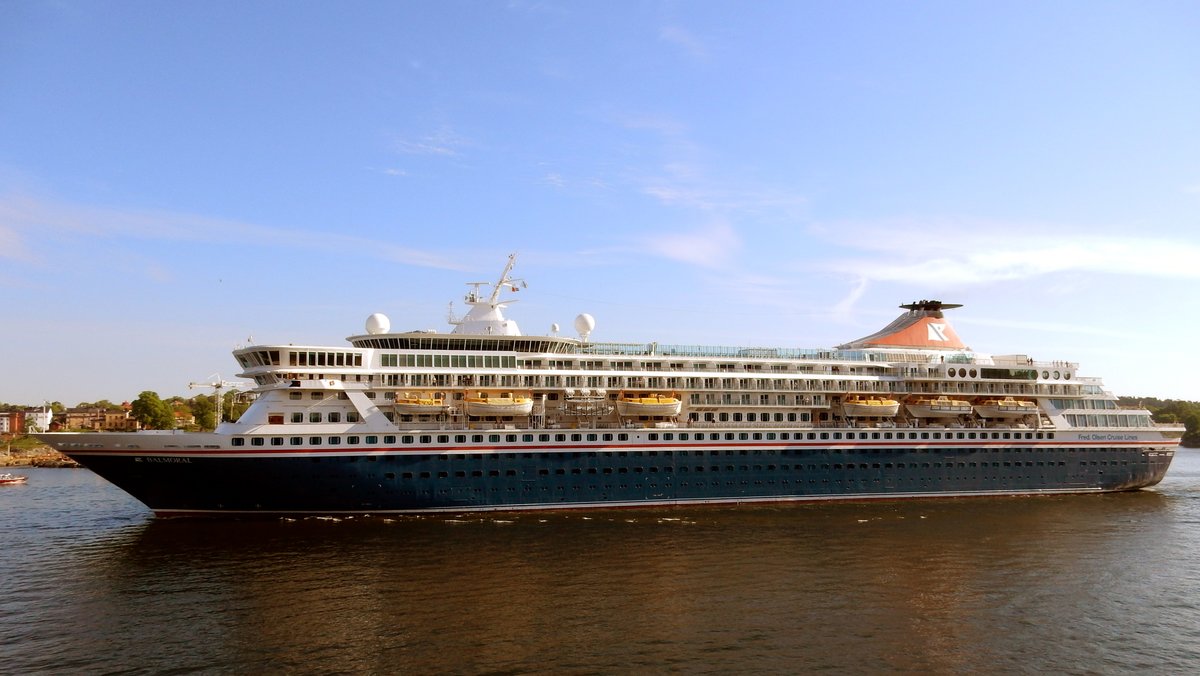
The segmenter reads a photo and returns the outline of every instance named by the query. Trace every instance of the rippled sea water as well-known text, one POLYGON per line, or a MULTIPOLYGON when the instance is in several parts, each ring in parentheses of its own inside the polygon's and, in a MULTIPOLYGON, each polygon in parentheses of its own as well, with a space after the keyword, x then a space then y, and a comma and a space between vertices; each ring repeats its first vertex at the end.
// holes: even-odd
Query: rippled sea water
POLYGON ((0 488, 0 673, 618 673, 973 672, 1200 673, 1200 452, 1182 450, 1164 482, 1152 490, 1124 494, 503 515, 246 521, 155 520, 146 508, 86 470, 26 470, 28 485, 0 488))

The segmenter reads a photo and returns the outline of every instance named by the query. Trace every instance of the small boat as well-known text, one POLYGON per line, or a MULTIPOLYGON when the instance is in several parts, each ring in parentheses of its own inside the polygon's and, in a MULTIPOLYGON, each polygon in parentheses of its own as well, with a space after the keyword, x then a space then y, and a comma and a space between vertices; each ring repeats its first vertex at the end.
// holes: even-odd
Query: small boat
POLYGON ((991 398, 980 401, 975 404, 975 410, 981 418, 1015 418, 1034 414, 1039 409, 1035 403, 1025 400, 1014 399, 1012 396, 1002 398, 991 398))
POLYGON ((919 418, 942 418, 969 414, 974 410, 969 401, 950 398, 944 395, 934 397, 917 397, 906 402, 905 406, 911 416, 919 418))
POLYGON ((464 401, 467 415, 482 417, 501 416, 526 416, 532 412, 533 400, 528 393, 512 392, 508 391, 492 392, 483 391, 467 396, 464 401))
POLYGON ((623 392, 618 395, 616 403, 619 416, 675 416, 679 414, 681 409, 681 400, 673 393, 669 394, 651 393, 633 393, 623 392))
POLYGON ((28 481, 28 477, 6 473, 4 474, 0 474, 0 485, 14 485, 23 484, 28 481))
POLYGON ((396 412, 404 414, 436 414, 445 412, 447 408, 443 393, 403 393, 396 398, 395 405, 396 412))
POLYGON ((871 397, 856 395, 850 395, 843 400, 843 414, 848 417, 888 417, 895 416, 899 410, 899 403, 896 399, 877 397, 871 397))

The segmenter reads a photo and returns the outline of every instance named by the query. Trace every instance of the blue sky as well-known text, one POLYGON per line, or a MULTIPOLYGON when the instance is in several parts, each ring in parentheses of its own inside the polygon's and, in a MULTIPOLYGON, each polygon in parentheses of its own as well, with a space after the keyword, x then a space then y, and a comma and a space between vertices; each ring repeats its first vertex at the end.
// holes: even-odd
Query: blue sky
POLYGON ((187 383, 238 372, 229 351, 246 340, 340 345, 373 311, 389 314, 394 330, 445 328, 446 303, 461 300, 465 281, 493 279, 512 251, 529 286, 508 314, 532 335, 591 312, 597 341, 828 347, 871 333, 898 314, 897 304, 927 297, 965 304, 949 316, 965 343, 982 352, 1076 361, 1119 394, 1200 400, 1193 349, 1200 332, 1200 9, 1192 2, 454 2, 14 2, 0 5, 0 290, 7 302, 0 329, 0 402, 130 400, 143 390, 191 396, 187 383))

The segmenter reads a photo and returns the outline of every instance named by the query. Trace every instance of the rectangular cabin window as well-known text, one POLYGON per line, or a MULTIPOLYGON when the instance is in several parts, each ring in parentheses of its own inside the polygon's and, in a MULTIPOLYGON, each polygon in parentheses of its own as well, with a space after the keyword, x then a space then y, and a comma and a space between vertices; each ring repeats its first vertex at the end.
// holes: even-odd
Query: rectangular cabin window
POLYGON ((303 423, 303 413, 299 412, 293 412, 291 415, 291 423, 303 423))

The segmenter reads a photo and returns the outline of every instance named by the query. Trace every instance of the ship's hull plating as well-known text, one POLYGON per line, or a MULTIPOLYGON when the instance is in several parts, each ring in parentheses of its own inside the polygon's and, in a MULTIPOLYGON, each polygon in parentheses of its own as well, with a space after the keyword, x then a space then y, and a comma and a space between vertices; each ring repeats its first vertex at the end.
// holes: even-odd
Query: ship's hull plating
POLYGON ((552 509, 751 502, 1101 492, 1139 489, 1159 483, 1171 463, 1174 445, 1151 446, 1031 444, 908 446, 899 444, 870 446, 728 445, 714 447, 657 444, 653 446, 462 449, 373 448, 339 452, 317 449, 288 449, 286 453, 179 450, 74 450, 66 453, 164 516, 216 514, 323 514, 552 509))

